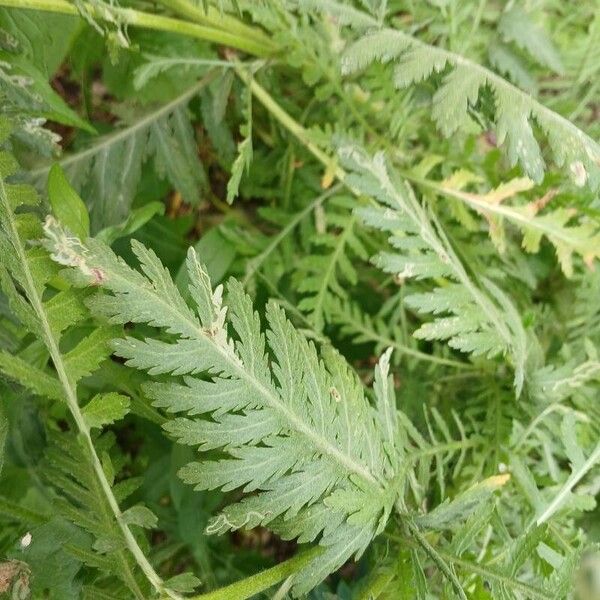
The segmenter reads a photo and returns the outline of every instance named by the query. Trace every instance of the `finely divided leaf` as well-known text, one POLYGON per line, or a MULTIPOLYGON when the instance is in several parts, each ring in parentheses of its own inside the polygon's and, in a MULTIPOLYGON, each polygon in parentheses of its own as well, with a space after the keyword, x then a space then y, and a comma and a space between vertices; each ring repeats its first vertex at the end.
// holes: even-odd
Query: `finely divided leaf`
POLYGON ((377 411, 366 400, 362 386, 339 355, 332 351, 319 355, 315 346, 294 329, 276 303, 268 303, 266 315, 268 325, 265 332, 241 284, 231 279, 226 288, 227 306, 222 304, 221 289, 212 290, 206 271, 191 249, 188 258, 190 294, 197 308, 193 311, 182 299, 163 266, 153 254, 139 244, 133 247, 140 261, 143 275, 127 266, 104 245, 91 239, 86 248, 53 230, 47 243, 64 264, 75 266, 88 282, 101 272, 100 284, 111 293, 99 296, 94 306, 114 322, 145 322, 163 328, 176 337, 169 340, 129 338, 115 342, 115 351, 131 365, 155 373, 186 374, 184 381, 158 382, 146 386, 146 394, 160 407, 182 414, 165 427, 178 441, 204 449, 221 449, 223 458, 190 463, 179 474, 198 489, 242 489, 256 492, 225 508, 206 528, 211 533, 267 525, 285 537, 295 537, 309 530, 327 550, 297 579, 296 590, 305 592, 355 554, 360 554, 385 524, 396 496, 391 483, 399 465, 400 454, 395 446, 396 416, 386 354, 377 376, 377 411), (385 422, 385 432, 380 432, 376 422, 385 422), (273 357, 267 362, 267 350, 273 357))
POLYGON ((447 279, 446 285, 434 287, 430 292, 408 295, 405 299, 407 305, 422 313, 429 313, 435 316, 431 322, 425 323, 415 332, 415 336, 427 340, 447 340, 451 347, 466 353, 491 357, 501 354, 509 355, 515 371, 515 387, 518 396, 523 386, 526 355, 526 337, 520 316, 507 295, 488 279, 477 281, 469 274, 446 237, 440 224, 432 213, 419 203, 410 187, 389 168, 382 153, 371 157, 359 148, 348 146, 340 149, 340 156, 349 174, 346 179, 347 183, 359 191, 376 199, 379 205, 356 209, 356 214, 368 225, 390 233, 391 252, 382 251, 373 259, 376 265, 400 279, 447 279))
MULTIPOLYGON (((533 127, 534 121, 547 137, 557 165, 564 168, 578 187, 588 184, 593 191, 600 186, 600 147, 597 142, 559 114, 552 111, 490 70, 458 54, 427 44, 399 30, 382 28, 366 34, 349 46, 342 58, 342 73, 351 74, 363 69, 375 61, 396 63, 391 76, 397 87, 404 88, 429 78, 434 73, 447 72, 442 85, 433 96, 433 116, 444 135, 450 135, 459 127, 464 129, 470 119, 468 112, 477 110, 476 102, 481 88, 490 87, 495 99, 495 122, 498 142, 504 146, 511 164, 520 164, 526 174, 538 183, 544 177, 545 165, 533 127)), ((559 58, 538 38, 531 38, 529 28, 526 35, 515 33, 515 23, 520 18, 509 11, 505 17, 513 27, 505 26, 507 38, 519 40, 540 61, 560 69, 559 58)), ((321 12, 328 12, 325 6, 321 12)))
MULTIPOLYGON (((72 186, 87 199, 93 231, 120 223, 127 217, 141 177, 143 163, 151 157, 159 174, 167 179, 189 204, 198 204, 202 191, 206 186, 206 176, 197 156, 194 132, 187 116, 187 103, 207 85, 207 80, 202 80, 169 102, 146 114, 127 126, 103 137, 87 148, 63 157, 59 163, 72 186)), ((32 179, 41 189, 46 181, 49 167, 42 166, 30 173, 32 179)))

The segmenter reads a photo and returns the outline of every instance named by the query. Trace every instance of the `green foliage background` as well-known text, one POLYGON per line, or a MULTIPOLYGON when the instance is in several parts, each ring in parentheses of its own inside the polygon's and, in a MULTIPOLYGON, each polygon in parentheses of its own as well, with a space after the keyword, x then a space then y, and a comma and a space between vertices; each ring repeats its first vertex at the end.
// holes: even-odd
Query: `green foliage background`
POLYGON ((203 600, 293 597, 390 600, 599 598, 600 364, 600 203, 600 5, 596 2, 309 0, 216 1, 0 0, 0 598, 198 598, 203 600))

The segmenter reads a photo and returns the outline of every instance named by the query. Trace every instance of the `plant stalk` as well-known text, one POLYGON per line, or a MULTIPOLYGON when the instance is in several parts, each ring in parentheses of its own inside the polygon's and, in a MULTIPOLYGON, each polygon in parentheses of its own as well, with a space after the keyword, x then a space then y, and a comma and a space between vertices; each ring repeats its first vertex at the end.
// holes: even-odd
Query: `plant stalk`
MULTIPOLYGON (((522 593, 523 597, 530 598, 537 600, 547 600, 549 596, 546 590, 538 588, 495 570, 487 565, 478 564, 450 554, 441 550, 436 550, 437 554, 447 562, 480 576, 484 579, 492 580, 500 582, 513 589, 522 593)), ((407 546, 412 548, 421 547, 413 538, 395 535, 396 534, 384 533, 385 537, 403 546, 407 546)))
MULTIPOLYGON (((258 57, 266 58, 272 54, 271 47, 263 42, 248 36, 220 28, 201 25, 159 15, 151 14, 128 8, 110 7, 110 18, 124 25, 162 31, 177 33, 191 37, 232 47, 258 57)), ((28 9, 77 16, 79 12, 76 6, 64 0, 0 0, 0 6, 11 8, 28 9)), ((83 7, 92 16, 102 20, 106 20, 106 14, 92 4, 83 3, 83 7)))
POLYGON ((25 293, 39 319, 43 334, 43 338, 55 368, 59 380, 63 388, 67 405, 79 432, 88 450, 92 464, 97 480, 103 491, 107 502, 121 530, 126 546, 150 583, 158 593, 174 600, 181 600, 181 596, 166 588, 162 580, 152 566, 139 546, 128 525, 124 522, 120 508, 111 488, 92 440, 89 427, 86 422, 79 405, 74 385, 70 379, 55 334, 47 317, 41 296, 38 292, 16 224, 12 216, 12 208, 9 201, 3 180, 0 177, 0 201, 4 205, 4 209, 9 216, 8 220, 9 234, 14 241, 13 245, 19 261, 23 268, 24 279, 22 283, 25 293))
POLYGON ((468 600, 461 584, 453 570, 432 546, 407 514, 403 517, 408 530, 427 555, 429 556, 452 586, 457 596, 461 600, 468 600))
POLYGON ((255 79, 241 67, 236 65, 235 70, 237 75, 248 87, 252 93, 267 110, 289 131, 328 169, 330 169, 334 176, 342 183, 346 176, 346 172, 340 167, 336 165, 335 159, 330 157, 310 140, 308 133, 304 127, 290 116, 255 79))
POLYGON ((292 558, 273 567, 265 570, 240 581, 211 592, 194 596, 189 600, 245 600, 257 594, 265 591, 280 582, 295 574, 323 552, 323 548, 316 546, 308 550, 297 555, 292 558))
POLYGON ((191 20, 198 24, 221 30, 226 31, 244 38, 251 39, 260 44, 265 48, 269 48, 272 53, 276 52, 278 48, 267 36, 263 31, 255 27, 250 26, 226 13, 220 11, 209 5, 206 11, 199 6, 191 3, 187 0, 159 0, 160 4, 174 13, 191 20))

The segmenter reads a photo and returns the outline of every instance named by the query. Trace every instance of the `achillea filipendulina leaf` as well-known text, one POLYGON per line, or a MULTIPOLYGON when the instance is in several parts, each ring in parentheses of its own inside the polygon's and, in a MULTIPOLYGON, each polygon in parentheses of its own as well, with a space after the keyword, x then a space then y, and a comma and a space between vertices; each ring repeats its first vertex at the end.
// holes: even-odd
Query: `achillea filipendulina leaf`
POLYGON ((210 533, 267 525, 284 535, 292 535, 295 519, 314 518, 320 505, 329 507, 311 526, 314 535, 327 549, 297 583, 298 591, 307 590, 353 555, 361 553, 385 524, 396 496, 392 480, 398 468, 401 452, 396 446, 397 428, 394 395, 388 373, 388 353, 376 373, 376 410, 367 402, 362 385, 335 351, 319 355, 315 346, 295 330, 275 302, 266 307, 267 330, 263 332, 261 323, 240 283, 230 279, 226 289, 227 304, 223 304, 221 287, 213 291, 205 270, 191 249, 187 260, 191 296, 196 305, 195 311, 184 302, 157 257, 138 244, 133 246, 145 275, 133 271, 100 242, 90 240, 84 247, 50 223, 48 247, 59 262, 76 267, 85 282, 98 281, 110 294, 101 294, 93 305, 113 322, 144 322, 163 329, 176 337, 170 340, 128 338, 114 341, 115 352, 133 366, 154 373, 185 374, 184 382, 147 384, 146 393, 158 406, 183 415, 167 424, 165 429, 179 441, 205 450, 221 448, 223 459, 188 464, 180 473, 184 480, 200 489, 241 489, 257 492, 228 507, 207 526, 210 533))

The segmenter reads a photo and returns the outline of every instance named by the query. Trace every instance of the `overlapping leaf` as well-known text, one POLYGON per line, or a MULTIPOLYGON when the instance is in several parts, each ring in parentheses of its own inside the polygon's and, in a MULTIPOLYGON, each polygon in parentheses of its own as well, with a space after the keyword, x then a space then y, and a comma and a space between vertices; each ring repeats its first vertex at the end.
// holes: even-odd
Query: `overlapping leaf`
POLYGON ((227 286, 228 306, 222 304, 223 287, 211 290, 209 278, 192 249, 187 256, 189 288, 195 307, 187 305, 153 252, 134 242, 133 249, 139 260, 142 272, 134 271, 102 244, 91 239, 85 247, 67 235, 52 235, 48 243, 56 260, 75 267, 85 282, 95 281, 112 293, 98 296, 93 302, 93 309, 113 322, 147 323, 164 330, 170 337, 155 337, 142 340, 131 337, 114 341, 115 352, 131 366, 147 370, 150 374, 167 373, 184 376, 183 381, 148 384, 146 391, 157 407, 182 415, 166 424, 166 429, 177 441, 204 449, 221 449, 224 458, 188 464, 180 473, 184 480, 200 489, 240 489, 254 493, 227 507, 207 526, 210 533, 267 525, 285 537, 316 541, 328 548, 297 582, 298 590, 308 590, 354 554, 360 554, 385 524, 395 498, 391 480, 399 465, 400 450, 396 448, 397 425, 393 391, 387 376, 387 357, 376 370, 377 410, 373 410, 365 398, 363 389, 341 357, 331 350, 319 356, 315 347, 294 329, 276 303, 269 303, 266 314, 268 329, 263 332, 257 315, 239 283, 231 279, 227 286))
MULTIPOLYGON (((595 190, 600 184, 600 145, 562 116, 550 110, 522 91, 488 69, 462 56, 438 47, 429 45, 399 30, 379 27, 370 31, 348 47, 342 58, 342 70, 348 75, 363 69, 375 61, 394 64, 393 80, 398 88, 405 88, 428 79, 434 74, 443 74, 443 81, 432 98, 432 116, 444 135, 449 136, 459 129, 464 129, 471 121, 470 112, 478 110, 478 101, 482 89, 488 87, 493 91, 495 102, 495 126, 498 143, 504 146, 511 164, 520 164, 526 174, 535 181, 540 182, 546 169, 535 129, 536 124, 544 134, 553 153, 555 163, 564 168, 578 186, 588 185, 595 190)), ((528 50, 535 53, 539 59, 557 69, 560 65, 558 57, 550 51, 548 46, 542 46, 529 37, 528 50)), ((515 31, 518 16, 506 16, 505 34, 513 39, 517 37, 515 31)), ((523 43, 523 35, 517 38, 523 43)), ((327 12, 326 6, 320 10, 327 12)))
POLYGON ((468 272, 452 248, 435 216, 419 203, 410 187, 389 169, 382 153, 371 157, 356 147, 347 146, 339 150, 344 164, 350 172, 345 181, 352 187, 378 201, 378 206, 357 209, 357 213, 365 223, 389 233, 394 252, 381 252, 373 259, 376 265, 400 279, 433 280, 448 279, 444 286, 437 286, 430 292, 409 295, 405 300, 407 304, 420 312, 434 314, 435 320, 422 325, 415 333, 416 337, 432 340, 447 340, 451 347, 464 352, 491 357, 500 354, 508 354, 515 370, 515 388, 519 395, 525 377, 526 337, 519 314, 507 295, 488 279, 476 281, 468 272))

